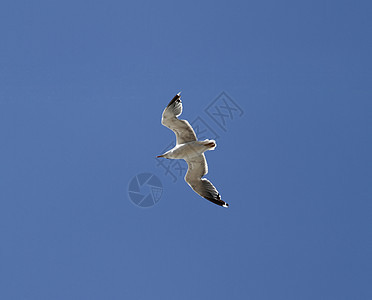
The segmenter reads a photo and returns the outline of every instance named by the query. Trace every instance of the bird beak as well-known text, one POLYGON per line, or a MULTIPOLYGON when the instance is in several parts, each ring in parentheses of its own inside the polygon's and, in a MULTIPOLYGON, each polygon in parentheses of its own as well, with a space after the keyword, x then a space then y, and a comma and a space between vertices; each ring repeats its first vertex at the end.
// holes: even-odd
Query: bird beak
POLYGON ((164 157, 164 155, 160 155, 158 156, 157 157, 157 158, 164 157))

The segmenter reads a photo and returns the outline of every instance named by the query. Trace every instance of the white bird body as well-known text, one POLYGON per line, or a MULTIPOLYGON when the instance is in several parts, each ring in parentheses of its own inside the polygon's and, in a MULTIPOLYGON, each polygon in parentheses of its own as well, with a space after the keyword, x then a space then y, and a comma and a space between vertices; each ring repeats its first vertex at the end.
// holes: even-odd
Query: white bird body
POLYGON ((194 131, 189 122, 185 120, 181 120, 177 118, 182 112, 182 102, 180 98, 180 93, 178 93, 170 102, 163 112, 161 123, 175 133, 177 142, 174 148, 159 156, 170 159, 184 159, 188 165, 188 170, 185 176, 185 180, 194 191, 206 199, 216 204, 224 207, 228 207, 228 204, 222 200, 217 190, 210 181, 202 177, 208 173, 208 166, 205 157, 204 152, 208 150, 214 150, 216 146, 216 142, 213 140, 198 141, 194 131))
POLYGON ((176 146, 161 156, 162 157, 170 159, 182 159, 186 160, 194 158, 201 155, 202 154, 206 151, 209 150, 214 150, 216 146, 216 144, 214 140, 207 140, 203 141, 194 141, 176 145, 176 146))

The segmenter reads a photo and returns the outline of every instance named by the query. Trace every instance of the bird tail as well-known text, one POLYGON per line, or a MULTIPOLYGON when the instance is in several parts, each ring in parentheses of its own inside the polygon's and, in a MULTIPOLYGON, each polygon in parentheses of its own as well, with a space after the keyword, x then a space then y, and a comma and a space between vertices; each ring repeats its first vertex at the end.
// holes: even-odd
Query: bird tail
POLYGON ((209 140, 207 139, 203 141, 204 147, 205 145, 208 149, 209 150, 214 150, 216 147, 216 141, 214 140, 209 140))

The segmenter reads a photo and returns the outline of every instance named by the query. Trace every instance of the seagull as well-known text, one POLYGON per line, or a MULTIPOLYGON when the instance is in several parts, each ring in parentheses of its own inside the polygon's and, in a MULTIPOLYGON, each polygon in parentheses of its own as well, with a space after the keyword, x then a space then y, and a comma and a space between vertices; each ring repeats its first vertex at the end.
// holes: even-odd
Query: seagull
POLYGON ((204 153, 206 150, 214 150, 216 146, 216 141, 207 139, 203 141, 198 141, 195 133, 192 127, 187 120, 178 119, 177 117, 181 115, 183 109, 180 92, 171 100, 163 112, 161 123, 175 133, 176 137, 176 146, 172 149, 161 155, 157 156, 158 158, 177 159, 184 159, 188 165, 188 169, 184 179, 190 187, 198 194, 208 200, 220 206, 228 208, 228 204, 222 200, 218 191, 208 179, 202 177, 208 173, 208 167, 204 153))

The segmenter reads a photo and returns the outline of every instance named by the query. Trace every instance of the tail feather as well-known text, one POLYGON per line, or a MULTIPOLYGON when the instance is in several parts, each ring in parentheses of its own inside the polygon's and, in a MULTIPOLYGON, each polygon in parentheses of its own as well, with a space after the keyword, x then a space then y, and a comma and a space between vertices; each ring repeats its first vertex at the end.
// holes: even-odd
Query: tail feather
POLYGON ((214 140, 207 140, 209 139, 203 141, 204 145, 209 149, 207 150, 214 150, 216 147, 216 141, 214 140))

